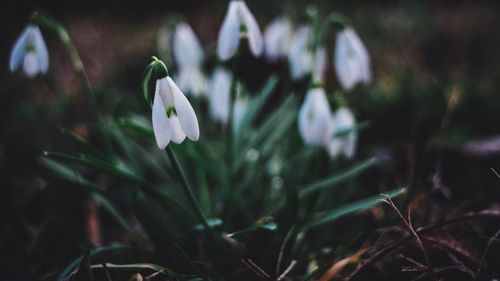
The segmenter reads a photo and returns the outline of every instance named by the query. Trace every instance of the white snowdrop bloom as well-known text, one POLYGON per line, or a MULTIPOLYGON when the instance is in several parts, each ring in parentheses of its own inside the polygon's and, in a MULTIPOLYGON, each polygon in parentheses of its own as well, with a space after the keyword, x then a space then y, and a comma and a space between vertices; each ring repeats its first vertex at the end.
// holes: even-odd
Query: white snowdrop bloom
POLYGON ((371 79, 370 61, 368 53, 365 47, 357 34, 352 27, 347 27, 340 31, 337 35, 334 59, 334 64, 339 82, 345 90, 350 90, 358 83, 369 83, 371 79))
POLYGON ((299 111, 298 118, 298 122, 299 132, 305 144, 310 145, 326 145, 331 139, 330 135, 331 117, 332 115, 325 92, 321 87, 317 87, 308 90, 305 100, 299 111))
POLYGON ((331 140, 327 143, 326 147, 329 153, 330 157, 335 158, 342 154, 348 159, 352 158, 355 153, 358 135, 356 130, 351 130, 354 126, 356 126, 356 121, 352 112, 347 108, 344 107, 339 109, 333 113, 332 118, 330 130, 330 134, 331 140), (347 130, 350 130, 348 133, 339 136, 335 136, 335 134, 340 133, 347 130))
POLYGON ((178 72, 178 74, 175 78, 179 87, 183 93, 189 94, 193 94, 195 96, 201 96, 206 92, 207 88, 207 82, 205 76, 199 67, 194 66, 192 67, 181 67, 178 72))
POLYGON ((269 26, 266 29, 264 35, 265 54, 268 60, 275 61, 280 58, 287 56, 292 36, 293 35, 291 23, 287 20, 283 18, 279 18, 271 22, 269 26))
POLYGON ((225 125, 226 125, 229 117, 229 109, 231 85, 232 77, 231 73, 227 70, 223 68, 219 67, 214 72, 210 80, 208 94, 209 107, 210 113, 213 119, 218 121, 225 125))
POLYGON ((203 60, 204 55, 203 50, 199 41, 191 27, 186 23, 178 23, 175 28, 173 39, 173 54, 176 62, 179 67, 180 68, 200 66, 203 60))
POLYGON ((241 38, 244 37, 248 39, 250 50, 254 56, 260 56, 263 49, 263 40, 261 31, 254 17, 243 0, 237 0, 233 1, 230 1, 228 9, 218 36, 217 53, 219 58, 223 61, 230 59, 238 50, 241 38))
POLYGON ((28 77, 33 77, 40 73, 46 73, 49 66, 49 60, 48 51, 40 30, 38 26, 30 24, 23 31, 16 41, 12 49, 10 57, 9 66, 10 71, 13 72, 17 70, 21 65, 24 72, 28 77))
POLYGON ((310 48, 312 37, 312 29, 308 26, 303 25, 299 27, 293 36, 290 44, 290 48, 288 56, 291 77, 295 80, 301 79, 308 74, 313 74, 313 76, 321 81, 323 75, 326 68, 326 51, 324 47, 320 47, 313 52, 310 48))
POLYGON ((168 75, 167 77, 156 80, 156 87, 153 104, 152 113, 152 118, 153 128, 158 147, 163 150, 171 141, 175 143, 182 143, 187 136, 190 139, 196 141, 199 139, 199 129, 197 117, 190 103, 171 78, 168 75))
POLYGON ((237 97, 234 104, 233 121, 232 126, 233 124, 233 133, 238 134, 240 131, 241 125, 245 115, 248 109, 248 99, 240 97, 237 97))

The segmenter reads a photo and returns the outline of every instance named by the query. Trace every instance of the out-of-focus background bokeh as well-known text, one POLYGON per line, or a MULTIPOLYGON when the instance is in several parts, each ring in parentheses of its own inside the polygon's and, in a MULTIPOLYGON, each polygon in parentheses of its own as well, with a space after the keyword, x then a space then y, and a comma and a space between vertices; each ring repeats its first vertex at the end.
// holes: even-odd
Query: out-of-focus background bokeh
MULTIPOLYGON (((500 170, 500 1, 282 1, 248 0, 248 4, 262 29, 273 19, 284 14, 297 21, 305 20, 305 6, 314 5, 323 13, 336 9, 349 17, 370 54, 374 81, 368 87, 358 88, 346 97, 358 120, 370 120, 370 127, 360 132, 358 155, 378 157, 381 161, 380 168, 371 172, 363 181, 366 194, 377 193, 382 185, 408 187, 411 201, 420 207, 421 222, 430 223, 447 212, 475 211, 496 206, 500 203, 499 178, 492 172, 500 170)), ((115 107, 117 113, 132 108, 138 112, 145 111, 145 106, 135 102, 141 98, 140 86, 142 71, 152 55, 157 54, 157 35, 160 27, 172 17, 183 17, 191 26, 208 52, 207 68, 215 66, 215 49, 218 31, 227 8, 226 1, 167 0, 145 1, 21 1, 4 2, 0 15, 0 281, 7 275, 12 280, 23 280, 32 273, 44 273, 38 280, 53 280, 56 271, 62 269, 85 249, 89 234, 88 223, 94 208, 72 191, 48 182, 38 160, 43 151, 63 145, 57 137, 62 126, 85 136, 87 127, 81 122, 91 115, 84 103, 77 76, 73 72, 66 52, 52 32, 43 32, 50 54, 50 74, 29 81, 20 74, 8 72, 8 57, 13 43, 26 24, 32 11, 36 9, 62 22, 67 28, 79 51, 92 83, 102 97, 102 103, 115 107), (39 236, 38 227, 46 229, 39 236)), ((259 89, 280 66, 267 67, 262 58, 242 67, 242 76, 252 90, 259 89)), ((325 86, 330 93, 340 89, 331 62, 332 52, 330 47, 325 86)), ((109 232, 108 236, 124 242, 128 238, 109 232)))

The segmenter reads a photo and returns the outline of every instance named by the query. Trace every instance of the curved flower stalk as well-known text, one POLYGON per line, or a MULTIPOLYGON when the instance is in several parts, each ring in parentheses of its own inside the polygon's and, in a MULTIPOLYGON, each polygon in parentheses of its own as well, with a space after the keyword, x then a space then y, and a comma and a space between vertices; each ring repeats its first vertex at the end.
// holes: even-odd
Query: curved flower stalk
POLYGON ((353 114, 350 109, 343 107, 333 113, 331 122, 330 133, 331 139, 326 146, 329 153, 330 157, 335 158, 342 154, 343 154, 345 158, 350 159, 354 156, 356 149, 357 140, 358 136, 357 130, 352 130, 356 125, 356 121, 353 114), (347 133, 343 134, 341 133, 347 131, 347 133), (340 136, 336 136, 337 134, 341 134, 340 136))
POLYGON ((23 71, 25 75, 31 78, 41 73, 45 73, 48 71, 49 61, 48 51, 44 39, 38 26, 31 24, 29 24, 17 39, 12 49, 10 57, 9 66, 10 71, 13 72, 17 70, 22 64, 23 71))
POLYGON ((287 19, 283 18, 278 18, 271 22, 269 26, 265 29, 264 38, 265 52, 266 58, 270 61, 275 61, 288 55, 291 40, 293 35, 291 23, 287 19))
POLYGON ((312 30, 309 26, 303 25, 298 28, 291 40, 288 58, 290 69, 290 74, 293 79, 296 80, 303 78, 308 74, 313 74, 316 80, 321 81, 326 65, 326 51, 324 47, 319 47, 315 50, 311 50, 312 30))
POLYGON ((173 37, 173 47, 172 49, 174 57, 179 69, 179 73, 176 80, 180 89, 187 94, 191 93, 198 96, 206 91, 206 80, 201 68, 204 57, 203 49, 194 32, 187 23, 180 23, 176 25, 173 37))
POLYGON ((261 32, 256 20, 243 0, 233 0, 235 1, 230 1, 228 9, 218 36, 217 52, 218 56, 222 61, 226 61, 235 55, 239 47, 241 37, 243 37, 248 39, 250 50, 254 56, 260 56, 263 49, 263 40, 261 32))
POLYGON ((227 124, 229 117, 229 108, 232 76, 229 71, 219 66, 214 72, 210 81, 209 86, 208 96, 209 106, 210 113, 213 119, 218 121, 225 125, 227 124))
POLYGON ((173 27, 169 24, 163 24, 165 25, 161 26, 158 32, 157 39, 157 51, 159 56, 165 63, 170 64, 172 63, 172 48, 171 44, 173 35, 173 27))
POLYGON ((324 89, 320 87, 316 87, 308 90, 304 102, 299 111, 298 120, 299 133, 306 145, 311 145, 320 146, 327 145, 331 138, 331 125, 332 115, 324 89))
POLYGON ((352 27, 346 27, 337 34, 336 44, 334 58, 334 65, 339 82, 344 90, 350 90, 358 83, 369 83, 371 80, 370 59, 367 51, 361 40, 352 27))
POLYGON ((182 143, 186 137, 194 141, 199 140, 199 130, 198 121, 194 110, 188 100, 170 77, 166 76, 157 80, 152 110, 152 118, 153 128, 157 144, 160 149, 164 149, 171 141, 175 143, 182 143))

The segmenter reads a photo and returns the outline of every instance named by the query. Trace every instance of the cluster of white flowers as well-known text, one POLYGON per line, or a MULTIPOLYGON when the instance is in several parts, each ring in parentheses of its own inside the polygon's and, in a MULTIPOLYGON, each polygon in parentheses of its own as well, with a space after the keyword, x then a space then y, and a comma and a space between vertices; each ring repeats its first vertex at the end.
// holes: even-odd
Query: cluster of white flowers
MULTIPOLYGON (((248 106, 248 99, 235 94, 235 100, 231 101, 231 92, 235 82, 232 72, 221 66, 216 67, 210 78, 206 79, 203 69, 204 53, 202 46, 192 28, 185 21, 176 24, 171 34, 163 29, 159 35, 159 48, 161 52, 170 45, 177 68, 175 79, 179 86, 167 75, 157 78, 152 110, 152 122, 157 143, 160 148, 165 148, 170 141, 180 143, 187 137, 192 140, 199 139, 199 129, 197 117, 190 103, 184 93, 195 96, 206 95, 209 106, 209 111, 213 119, 227 126, 230 113, 230 106, 234 106, 232 128, 236 133, 248 106)), ((256 20, 243 0, 230 1, 218 36, 217 55, 221 61, 227 61, 237 54, 241 41, 246 41, 251 53, 258 58, 263 52, 269 61, 284 59, 288 61, 291 77, 296 80, 311 75, 313 84, 319 84, 323 81, 327 63, 327 48, 319 43, 313 45, 313 36, 316 31, 309 25, 300 25, 295 29, 290 21, 282 17, 270 22, 263 36, 256 20)), ((324 90, 318 85, 308 91, 298 117, 298 122, 300 134, 307 145, 323 145, 333 158, 342 154, 349 159, 354 155, 357 136, 356 129, 339 136, 338 132, 354 127, 356 123, 352 112, 346 108, 341 108, 332 113, 324 90)), ((351 26, 345 26, 337 35, 333 59, 335 71, 342 89, 349 90, 359 83, 369 83, 371 79, 370 60, 366 49, 359 37, 351 26)), ((16 41, 12 49, 9 65, 10 71, 16 71, 21 65, 25 74, 29 77, 33 77, 40 73, 46 73, 49 65, 48 51, 38 26, 29 24, 16 41)))
POLYGON ((354 156, 357 139, 357 133, 354 129, 356 122, 353 114, 348 108, 342 107, 333 112, 330 109, 324 89, 320 87, 316 87, 311 89, 307 92, 305 100, 299 112, 298 119, 299 132, 305 144, 316 146, 323 146, 328 151, 329 155, 333 158, 343 155, 347 158, 351 158, 354 156), (344 135, 337 135, 347 130, 348 132, 344 135))

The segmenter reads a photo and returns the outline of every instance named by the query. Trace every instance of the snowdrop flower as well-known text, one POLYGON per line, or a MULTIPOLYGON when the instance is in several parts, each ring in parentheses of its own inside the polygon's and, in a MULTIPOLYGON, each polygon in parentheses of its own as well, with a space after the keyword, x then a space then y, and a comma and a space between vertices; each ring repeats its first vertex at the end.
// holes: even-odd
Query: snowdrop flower
POLYGON ((322 87, 317 87, 308 90, 304 102, 299 111, 298 120, 299 133, 306 145, 317 145, 321 146, 325 145, 330 141, 331 123, 332 115, 325 92, 322 87))
POLYGON ((198 96, 205 92, 206 88, 206 79, 201 69, 201 65, 204 57, 203 50, 195 34, 189 25, 185 23, 180 23, 176 25, 173 37, 173 54, 179 69, 177 78, 175 77, 179 87, 184 93, 191 93, 198 96))
POLYGON ((210 113, 213 119, 218 121, 225 125, 226 125, 229 117, 229 110, 230 96, 232 76, 230 72, 223 68, 217 68, 214 72, 210 81, 209 89, 208 93, 209 103, 209 107, 210 113))
POLYGON ((334 64, 339 82, 345 90, 350 90, 358 83, 369 83, 371 80, 370 59, 366 49, 359 37, 352 27, 347 27, 340 31, 337 35, 335 51, 334 55, 335 59, 334 64))
POLYGON ((182 143, 186 137, 194 141, 199 140, 199 130, 198 121, 194 110, 188 100, 170 77, 168 76, 157 80, 152 110, 152 118, 153 128, 158 147, 163 150, 171 141, 175 143, 182 143))
POLYGON ((200 96, 206 91, 207 85, 206 79, 200 68, 196 67, 188 67, 184 68, 180 68, 179 73, 175 78, 179 87, 183 93, 191 93, 195 96, 200 96))
POLYGON ((11 72, 15 71, 22 65, 23 70, 26 75, 31 78, 40 73, 46 73, 49 66, 49 60, 48 51, 40 30, 38 26, 29 24, 21 34, 15 43, 12 49, 9 64, 9 68, 11 72))
POLYGON ((289 21, 285 19, 280 18, 275 20, 269 25, 265 31, 264 36, 265 54, 269 61, 275 61, 280 58, 287 56, 290 43, 292 36, 292 27, 289 21))
POLYGON ((352 129, 356 125, 356 121, 352 112, 348 108, 342 107, 336 111, 332 116, 331 126, 329 134, 331 138, 326 147, 329 153, 330 157, 334 158, 342 154, 348 159, 352 158, 355 153, 358 134, 356 130, 352 130, 344 135, 338 136, 334 135, 343 131, 352 129))
POLYGON ((235 1, 230 1, 228 10, 223 22, 218 38, 217 52, 220 59, 223 61, 230 59, 237 51, 239 46, 241 37, 247 37, 250 49, 250 50, 254 56, 260 56, 263 48, 263 38, 259 27, 254 17, 251 13, 245 2, 242 0, 233 0, 235 1))
POLYGON ((195 34, 191 27, 186 23, 178 23, 175 28, 173 39, 173 53, 175 60, 177 64, 180 68, 187 67, 198 66, 202 63, 204 55, 202 47, 195 34))
POLYGON ((288 58, 290 69, 290 73, 293 79, 297 80, 302 78, 308 74, 312 73, 315 78, 320 82, 326 67, 326 51, 324 47, 320 47, 313 52, 310 48, 312 33, 312 29, 308 26, 301 26, 292 37, 288 58))

